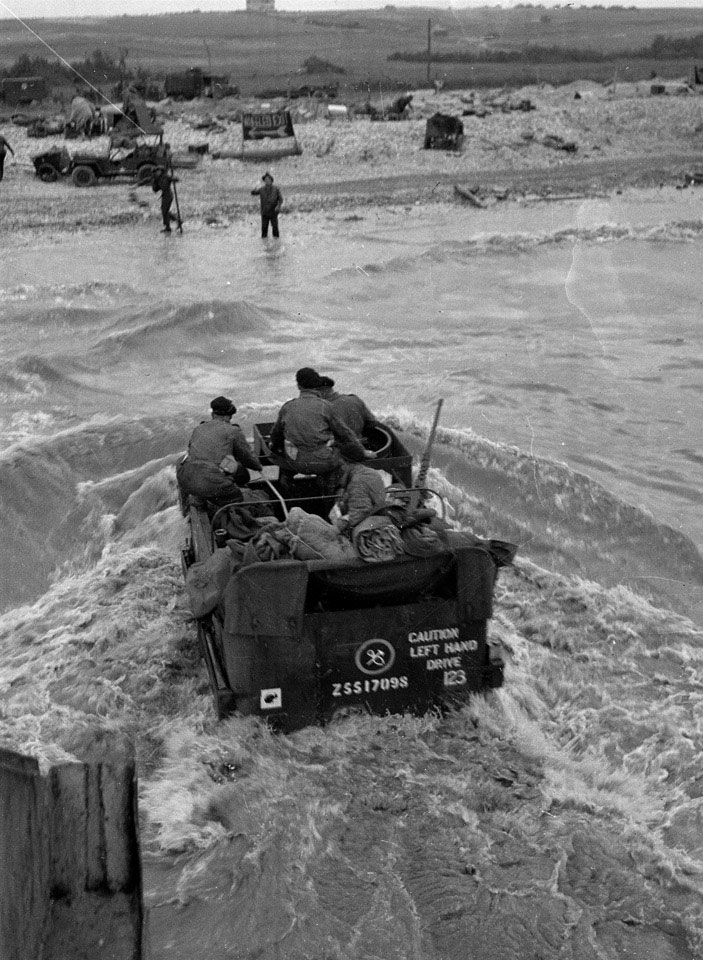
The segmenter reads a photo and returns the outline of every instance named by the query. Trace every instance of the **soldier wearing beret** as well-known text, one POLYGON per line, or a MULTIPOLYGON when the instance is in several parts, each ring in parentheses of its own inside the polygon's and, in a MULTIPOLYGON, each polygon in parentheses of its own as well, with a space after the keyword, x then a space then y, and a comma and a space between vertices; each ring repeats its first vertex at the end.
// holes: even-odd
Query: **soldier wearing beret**
POLYGON ((184 503, 189 494, 209 501, 218 506, 243 499, 241 487, 250 481, 248 469, 261 472, 262 465, 247 442, 240 426, 231 423, 231 418, 237 412, 234 404, 228 397, 220 396, 211 401, 211 420, 204 420, 193 430, 188 446, 187 456, 177 465, 177 479, 184 503))

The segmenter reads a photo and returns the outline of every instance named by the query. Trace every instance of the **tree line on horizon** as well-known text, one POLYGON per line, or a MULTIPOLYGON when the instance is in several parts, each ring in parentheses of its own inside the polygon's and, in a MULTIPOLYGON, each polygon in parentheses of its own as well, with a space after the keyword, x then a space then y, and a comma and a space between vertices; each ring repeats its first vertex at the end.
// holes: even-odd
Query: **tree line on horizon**
MULTIPOLYGON (((573 62, 611 62, 624 59, 673 60, 684 59, 703 60, 703 32, 687 38, 659 35, 648 45, 635 50, 601 52, 588 48, 572 48, 555 45, 548 46, 529 44, 519 49, 489 49, 469 51, 433 51, 431 57, 432 63, 494 63, 498 64, 515 63, 553 64, 573 62)), ((147 82, 155 78, 155 74, 141 65, 135 73, 126 66, 127 50, 121 49, 118 59, 98 48, 83 60, 68 64, 59 60, 50 61, 41 56, 33 57, 23 53, 7 68, 0 71, 2 78, 38 77, 57 82, 75 82, 77 77, 94 85, 109 83, 124 83, 133 80, 147 82)), ((414 63, 426 63, 428 58, 427 50, 391 53, 386 60, 414 63)), ((328 69, 335 66, 327 63, 328 69)), ((339 68, 335 72, 346 72, 339 68)))
POLYGON ((59 60, 49 60, 40 56, 32 57, 24 53, 14 61, 11 66, 0 72, 0 76, 6 78, 29 77, 41 77, 47 80, 72 80, 78 74, 92 83, 109 82, 135 78, 135 74, 127 68, 125 63, 126 51, 117 60, 99 48, 83 60, 68 64, 59 60))
MULTIPOLYGON (((647 46, 632 50, 601 52, 588 48, 572 48, 555 45, 549 46, 530 44, 518 49, 498 49, 439 51, 431 53, 432 63, 526 63, 609 62, 625 59, 671 60, 684 59, 703 59, 703 32, 687 38, 659 35, 647 46)), ((387 60, 417 63, 424 63, 429 59, 427 50, 403 52, 394 52, 388 56, 387 60)))

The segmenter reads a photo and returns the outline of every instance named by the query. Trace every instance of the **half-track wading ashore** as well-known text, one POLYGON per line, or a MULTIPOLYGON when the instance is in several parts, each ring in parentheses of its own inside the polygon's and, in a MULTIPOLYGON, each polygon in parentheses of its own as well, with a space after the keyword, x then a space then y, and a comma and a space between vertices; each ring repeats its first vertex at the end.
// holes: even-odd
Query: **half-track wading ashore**
MULTIPOLYGON (((451 531, 437 551, 423 555, 406 554, 392 560, 369 563, 357 557, 342 561, 283 559, 227 565, 213 609, 195 619, 219 718, 235 713, 264 717, 276 730, 291 731, 313 723, 323 723, 355 707, 377 714, 408 712, 421 713, 465 700, 469 694, 503 685, 503 661, 500 646, 488 640, 487 633, 498 567, 511 562, 515 546, 451 531)), ((260 510, 260 503, 240 503, 218 508, 190 497, 182 506, 188 528, 182 558, 185 580, 231 548, 242 550, 241 532, 249 513, 260 510)), ((280 474, 267 445, 272 423, 254 425, 254 448, 264 467, 264 478, 251 481, 250 488, 270 497, 266 508, 281 522, 294 507, 326 519, 335 499, 321 494, 318 478, 280 474)), ((369 465, 384 470, 412 496, 411 455, 391 429, 375 430, 363 442, 378 455, 369 465)))

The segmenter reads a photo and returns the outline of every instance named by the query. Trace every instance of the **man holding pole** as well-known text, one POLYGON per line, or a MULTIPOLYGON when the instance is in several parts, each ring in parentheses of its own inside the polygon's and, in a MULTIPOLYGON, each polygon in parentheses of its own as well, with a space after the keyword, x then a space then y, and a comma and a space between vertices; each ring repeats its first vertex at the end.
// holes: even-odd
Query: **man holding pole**
POLYGON ((162 233, 171 234, 171 222, 176 222, 181 233, 182 231, 182 223, 175 184, 179 181, 174 175, 168 145, 165 148, 168 165, 164 165, 157 168, 152 185, 153 191, 161 193, 161 212, 163 223, 162 233), (175 197, 177 213, 175 217, 171 212, 171 207, 175 197))
POLYGON ((7 150, 14 156, 14 150, 4 136, 0 133, 0 180, 3 180, 5 158, 7 150))

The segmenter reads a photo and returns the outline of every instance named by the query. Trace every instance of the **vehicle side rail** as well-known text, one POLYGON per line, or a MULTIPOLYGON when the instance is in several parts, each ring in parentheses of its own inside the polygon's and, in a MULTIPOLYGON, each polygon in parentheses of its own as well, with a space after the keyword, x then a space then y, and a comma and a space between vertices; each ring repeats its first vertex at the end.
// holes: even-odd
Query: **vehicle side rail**
POLYGON ((203 658, 205 662, 212 691, 214 695, 218 719, 222 719, 236 711, 236 698, 228 683, 222 663, 215 632, 218 628, 211 615, 198 621, 197 630, 203 658))

